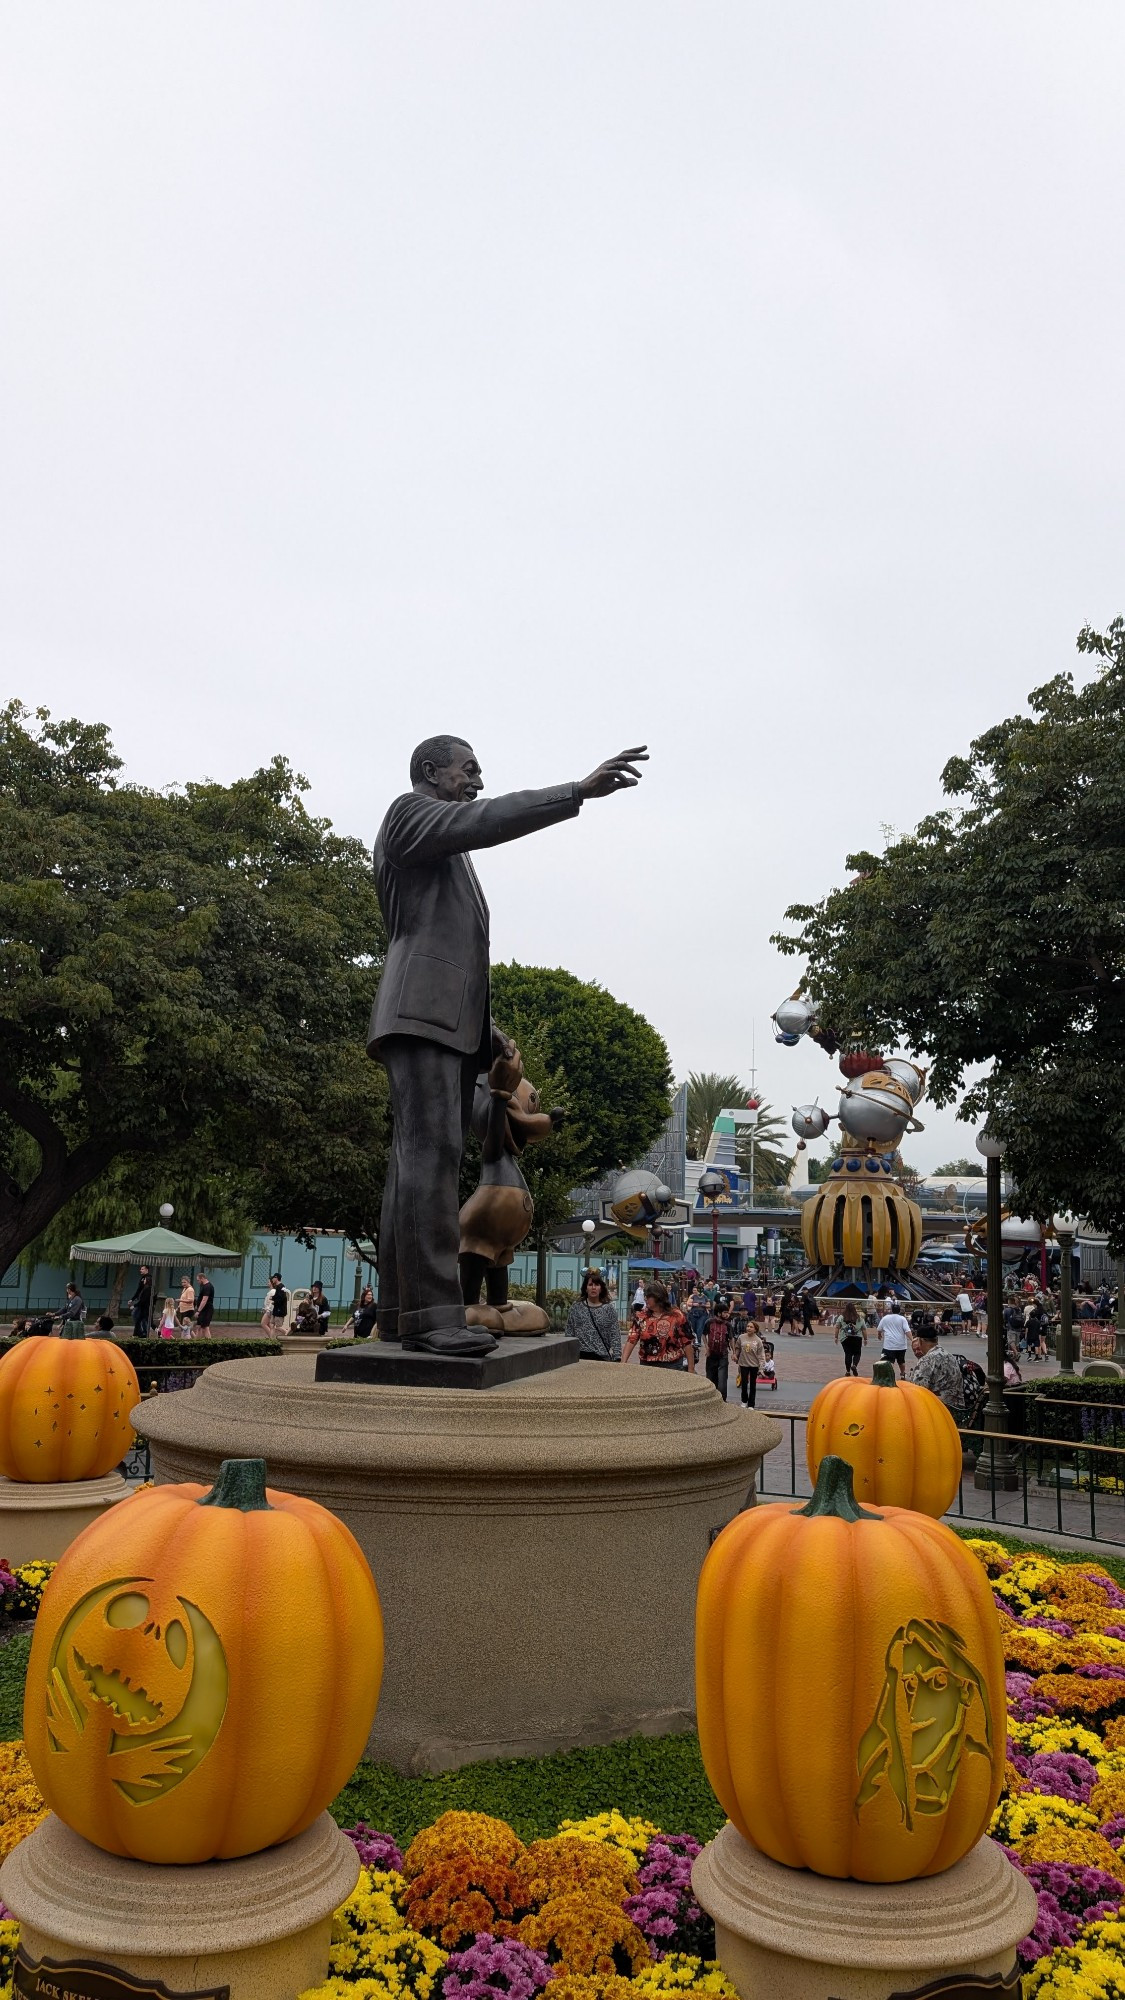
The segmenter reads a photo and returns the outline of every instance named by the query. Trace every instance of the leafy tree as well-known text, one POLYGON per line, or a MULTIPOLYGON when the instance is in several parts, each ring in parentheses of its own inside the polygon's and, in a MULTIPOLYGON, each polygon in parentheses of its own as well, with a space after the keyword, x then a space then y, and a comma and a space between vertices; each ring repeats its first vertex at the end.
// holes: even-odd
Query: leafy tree
POLYGON ((383 933, 367 852, 304 810, 303 783, 281 759, 230 786, 199 784, 163 794, 122 782, 105 726, 53 719, 11 703, 0 711, 0 1270, 34 1242, 63 1208, 120 1162, 162 1162, 170 1185, 180 1164, 259 1177, 246 1188, 263 1221, 372 1228, 385 1151, 385 1085, 379 1067, 361 1056, 383 933), (356 1213, 341 1223, 346 1196, 356 1213))
MULTIPOLYGON (((22 1251, 18 1262, 31 1271, 38 1263, 66 1267, 73 1243, 110 1237, 159 1224, 159 1205, 170 1201, 176 1211, 170 1227, 221 1247, 244 1252, 250 1245, 256 1220, 252 1205, 256 1177, 195 1160, 185 1153, 172 1163, 148 1156, 141 1159, 120 1158, 55 1214, 44 1230, 22 1251)), ((107 1307, 111 1315, 118 1310, 129 1266, 127 1262, 117 1265, 107 1307)), ((28 1155, 33 1150, 23 1134, 16 1152, 28 1155)))
POLYGON ((965 1097, 961 1115, 986 1121, 1003 1139, 1024 1212, 1036 1218, 1069 1207, 1106 1230, 1115 1255, 1125 1249, 1125 623, 1119 618, 1102 634, 1085 627, 1077 644, 1095 670, 1080 686, 1063 672, 1029 696, 1030 712, 1001 721, 946 764, 942 785, 953 804, 925 818, 911 834, 890 841, 884 853, 849 857, 854 879, 816 905, 795 905, 786 915, 798 928, 778 940, 784 950, 808 958, 807 989, 836 1036, 858 1035, 881 1047, 897 1041, 932 1058, 928 1093, 939 1106, 953 1100, 970 1068, 989 1066, 965 1097))
POLYGON ((616 1168, 630 1165, 656 1139, 670 1111, 670 1067, 666 1043, 645 1018, 595 984, 583 982, 565 970, 528 967, 513 962, 492 968, 492 1013, 499 1026, 515 1040, 526 1057, 529 1052, 565 1085, 572 1125, 566 1143, 578 1140, 571 1158, 571 1187, 596 1180, 616 1168))
POLYGON ((984 1170, 978 1162, 971 1161, 967 1156, 943 1164, 933 1170, 934 1177, 943 1177, 974 1178, 982 1176, 984 1170))

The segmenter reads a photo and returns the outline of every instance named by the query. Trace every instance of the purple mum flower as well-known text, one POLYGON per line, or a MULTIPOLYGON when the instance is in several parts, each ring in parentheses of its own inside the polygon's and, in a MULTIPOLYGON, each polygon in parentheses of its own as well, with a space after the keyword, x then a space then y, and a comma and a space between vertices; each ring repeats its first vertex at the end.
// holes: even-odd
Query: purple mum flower
POLYGON ((1013 1856, 1016 1864, 1030 1881, 1039 1899, 1038 1917, 1033 1930, 1018 1946, 1019 1961, 1024 1971, 1060 1945, 1070 1945, 1083 1925, 1116 1912, 1120 1905, 1123 1885, 1107 1872, 1092 1868, 1059 1863, 1026 1863, 1013 1856))
POLYGON ((1125 1609, 1125 1594, 1115 1582, 1107 1575, 1091 1575, 1088 1580, 1104 1592, 1109 1606, 1116 1609, 1125 1609))
POLYGON ((1028 1760, 1025 1775, 1032 1791, 1060 1797, 1076 1804, 1087 1804, 1098 1777, 1091 1761, 1074 1753, 1053 1752, 1035 1755, 1028 1760))
POLYGON ((361 1864, 365 1867, 379 1871, 402 1872, 404 1856, 391 1837, 372 1828, 361 1820, 353 1828, 344 1829, 346 1836, 356 1848, 361 1864))
POLYGON ((479 1932, 468 1949, 451 1954, 435 1981, 435 1988, 444 2000, 531 2000, 549 1983, 553 1970, 545 1957, 518 1940, 498 1938, 487 1932, 479 1932))
POLYGON ((655 1951, 673 1950, 707 1958, 715 1956, 714 1921, 698 1905, 691 1888, 691 1866, 701 1849, 700 1843, 688 1834, 655 1836, 645 1851, 638 1870, 638 1893, 625 1899, 624 1910, 655 1951))

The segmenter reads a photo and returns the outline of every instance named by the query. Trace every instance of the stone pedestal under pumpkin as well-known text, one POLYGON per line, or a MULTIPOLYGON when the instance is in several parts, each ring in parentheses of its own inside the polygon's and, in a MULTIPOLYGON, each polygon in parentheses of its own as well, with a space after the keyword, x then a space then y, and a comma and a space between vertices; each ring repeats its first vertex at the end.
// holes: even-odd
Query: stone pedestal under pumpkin
POLYGON ((743 2000, 892 2000, 892 1996, 918 1994, 940 1979, 998 1979, 993 2000, 1018 2000, 1020 1981, 1015 1965, 1015 1947, 1035 1924, 1038 1905, 1034 1890, 994 1841, 985 1837, 959 1862, 939 1875, 886 1885, 834 1879, 783 1866, 754 1850, 729 1823, 694 1863, 693 1885, 698 1902, 715 1918, 718 1956, 743 2000))
POLYGON ((12 1568, 34 1559, 57 1561, 78 1535, 111 1508, 127 1497, 130 1489, 119 1473, 114 1471, 97 1478, 53 1483, 36 1483, 0 1478, 0 1552, 12 1568))
MULTIPOLYGON (((332 1914, 353 1890, 360 1870, 355 1850, 326 1812, 296 1839, 248 1857, 194 1866, 155 1865, 104 1853, 52 1816, 16 1847, 0 1869, 0 1895, 20 1921, 21 1951, 33 1964, 44 1959, 59 1967, 99 1964, 144 1985, 159 1981, 173 1993, 199 1993, 229 1986, 231 2000, 289 2000, 327 1978, 332 1914)), ((55 1987, 85 1990, 80 1982, 50 1975, 55 1987)))

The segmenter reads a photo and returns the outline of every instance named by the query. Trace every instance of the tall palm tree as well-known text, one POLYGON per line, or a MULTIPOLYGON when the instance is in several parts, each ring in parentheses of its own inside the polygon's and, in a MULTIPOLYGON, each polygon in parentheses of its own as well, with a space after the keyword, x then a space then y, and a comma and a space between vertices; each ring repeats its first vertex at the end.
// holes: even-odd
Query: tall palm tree
MULTIPOLYGON (((781 1151, 786 1120, 763 1099, 760 1103, 758 1120, 753 1130, 753 1161, 755 1190, 782 1187, 787 1182, 792 1163, 792 1155, 781 1151)), ((737 1131, 736 1158, 740 1172, 748 1181, 751 1163, 751 1127, 743 1126, 737 1131)))
POLYGON ((746 1086, 735 1075, 706 1072, 700 1073, 690 1072, 688 1079, 687 1110, 687 1148, 689 1157, 704 1158, 715 1119, 724 1108, 744 1105, 748 1094, 746 1086))
MULTIPOLYGON (((715 1119, 723 1109, 745 1106, 749 1093, 746 1085, 733 1074, 691 1072, 688 1079, 687 1118, 687 1149, 690 1157, 701 1158, 705 1156, 715 1119)), ((785 1119, 760 1098, 759 1116, 754 1133, 754 1186, 763 1188, 785 1185, 792 1159, 780 1150, 785 1119)), ((751 1150, 750 1127, 739 1127, 736 1143, 736 1157, 740 1171, 748 1176, 751 1150)))

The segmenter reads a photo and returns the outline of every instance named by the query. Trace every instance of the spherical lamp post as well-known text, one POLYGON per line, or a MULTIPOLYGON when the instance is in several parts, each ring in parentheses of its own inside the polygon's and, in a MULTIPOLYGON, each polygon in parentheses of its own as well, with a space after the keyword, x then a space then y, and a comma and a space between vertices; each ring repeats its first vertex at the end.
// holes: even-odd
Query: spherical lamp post
MULTIPOLYGON (((157 1303, 157 1296, 161 1289, 159 1281, 164 1268, 164 1259, 154 1260, 152 1279, 152 1305, 155 1310, 157 1303)), ((158 1213, 165 1226, 169 1225, 174 1212, 174 1206, 169 1202, 164 1202, 159 1207, 158 1213)), ((172 1262, 170 1254, 168 1259, 169 1285, 171 1285, 172 1262)))
POLYGON ((976 1147, 986 1162, 987 1334, 987 1366, 989 1393, 982 1420, 984 1430, 995 1440, 978 1459, 973 1482, 979 1490, 1014 1490, 1019 1486, 1019 1472, 1010 1451, 1002 1442, 1007 1432, 1007 1413, 1004 1401, 1006 1339, 1003 1318, 1001 1159, 1003 1155, 1003 1142, 986 1130, 977 1136, 976 1147))
POLYGON ((592 1219, 586 1217, 581 1226, 584 1239, 584 1267, 588 1271, 590 1267, 590 1260, 591 1240, 595 1231, 596 1225, 592 1219))
POLYGON ((724 1176, 711 1167, 701 1175, 698 1184, 698 1191, 710 1208, 712 1228, 712 1278, 717 1286, 719 1279, 718 1203, 727 1191, 727 1182, 724 1176))
POLYGON ((1072 1295, 1072 1252, 1079 1219, 1069 1212, 1060 1212, 1053 1217, 1054 1232, 1059 1245, 1060 1323, 1058 1346, 1058 1358, 1060 1373, 1073 1374, 1075 1357, 1074 1352, 1072 1295))

